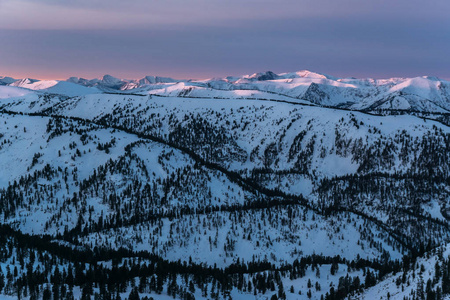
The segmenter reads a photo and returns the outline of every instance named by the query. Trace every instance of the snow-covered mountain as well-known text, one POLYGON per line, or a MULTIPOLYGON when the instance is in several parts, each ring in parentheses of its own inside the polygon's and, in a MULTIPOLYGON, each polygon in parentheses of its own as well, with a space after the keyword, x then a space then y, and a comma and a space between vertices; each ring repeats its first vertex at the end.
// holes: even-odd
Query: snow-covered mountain
POLYGON ((218 79, 177 81, 150 77, 136 81, 126 81, 107 76, 97 80, 71 79, 67 81, 20 80, 0 86, 0 269, 0 293, 14 297, 84 297, 91 295, 130 297, 221 299, 270 299, 343 299, 347 297, 370 299, 389 296, 394 298, 413 297, 424 292, 444 296, 450 292, 445 286, 449 280, 450 206, 450 119, 446 110, 448 82, 429 77, 381 80, 342 79, 306 71, 278 74, 270 72, 218 79), (126 91, 125 84, 137 84, 126 91))
POLYGON ((395 78, 384 80, 341 78, 305 71, 292 73, 286 73, 277 75, 271 72, 259 73, 239 78, 223 79, 230 85, 224 85, 222 81, 213 80, 206 83, 210 86, 220 89, 252 89, 274 93, 305 100, 320 105, 340 107, 362 110, 391 109, 412 110, 436 112, 448 111, 450 107, 450 83, 433 77, 402 78, 395 78))
MULTIPOLYGON (((137 80, 121 79, 106 75, 99 79, 87 79, 75 77, 68 78, 67 82, 89 87, 95 87, 104 92, 150 93, 165 96, 233 98, 237 96, 241 98, 261 97, 295 101, 301 100, 317 105, 369 111, 386 110, 399 110, 435 113, 450 113, 450 82, 434 77, 427 76, 412 78, 369 79, 339 78, 305 70, 296 72, 276 74, 270 71, 241 76, 232 76, 202 80, 175 80, 167 77, 149 76, 137 80)), ((16 86, 32 89, 39 89, 52 83, 47 81, 41 82, 37 80, 28 78, 17 80, 7 77, 0 77, 0 84, 16 86)), ((58 89, 50 92, 62 93, 64 89, 58 89)))
POLYGON ((116 90, 130 90, 138 88, 142 86, 153 84, 164 83, 173 83, 177 81, 171 78, 155 76, 146 76, 143 78, 138 80, 134 80, 122 79, 116 78, 110 75, 105 75, 100 79, 87 79, 75 77, 71 77, 66 81, 90 87, 96 86, 100 88, 104 88, 116 90))
POLYGON ((6 85, 14 83, 17 80, 11 77, 0 76, 0 85, 6 85))

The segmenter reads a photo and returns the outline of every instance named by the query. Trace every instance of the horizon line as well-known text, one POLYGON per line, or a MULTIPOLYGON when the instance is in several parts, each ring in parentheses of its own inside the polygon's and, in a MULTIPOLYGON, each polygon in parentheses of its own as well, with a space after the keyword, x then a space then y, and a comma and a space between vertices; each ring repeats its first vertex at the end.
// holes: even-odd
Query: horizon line
POLYGON ((277 75, 302 72, 308 72, 331 77, 338 79, 371 79, 378 80, 398 78, 404 78, 433 77, 450 82, 450 76, 423 75, 407 76, 363 76, 340 76, 332 75, 328 73, 312 71, 307 69, 300 69, 302 70, 283 72, 276 72, 269 70, 237 75, 233 75, 217 76, 191 77, 164 75, 154 75, 120 76, 110 75, 115 73, 113 72, 105 73, 99 76, 66 76, 65 78, 62 76, 23 76, 16 74, 10 75, 0 74, 0 78, 8 77, 17 80, 28 79, 40 81, 48 81, 52 80, 61 81, 67 81, 71 78, 76 78, 89 80, 100 79, 100 80, 105 76, 110 76, 122 80, 139 80, 148 76, 170 78, 175 80, 173 81, 198 81, 212 79, 216 78, 239 77, 251 76, 257 74, 262 74, 271 72, 277 75))

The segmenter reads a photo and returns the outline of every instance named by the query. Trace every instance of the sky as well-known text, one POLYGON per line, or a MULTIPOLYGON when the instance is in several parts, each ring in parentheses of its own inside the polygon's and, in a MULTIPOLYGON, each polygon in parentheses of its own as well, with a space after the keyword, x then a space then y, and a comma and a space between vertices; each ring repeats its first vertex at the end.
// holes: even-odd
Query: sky
POLYGON ((16 78, 65 79, 71 76, 93 78, 108 74, 122 78, 140 78, 146 75, 168 76, 181 79, 194 78, 198 79, 255 73, 270 70, 277 73, 298 71, 304 69, 341 77, 371 77, 375 78, 408 77, 427 75, 450 79, 450 0, 206 0, 0 0, 0 76, 11 76, 16 78))

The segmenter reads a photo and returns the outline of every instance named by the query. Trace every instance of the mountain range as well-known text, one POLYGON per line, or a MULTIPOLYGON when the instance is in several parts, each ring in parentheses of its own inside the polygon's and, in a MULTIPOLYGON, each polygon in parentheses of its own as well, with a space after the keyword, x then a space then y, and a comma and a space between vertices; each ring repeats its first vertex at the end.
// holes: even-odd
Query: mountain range
POLYGON ((53 93, 60 93, 81 94, 97 92, 96 88, 102 92, 122 92, 188 97, 220 97, 225 98, 232 97, 247 98, 252 95, 256 97, 270 97, 266 94, 276 95, 284 99, 304 100, 316 105, 336 107, 367 111, 385 109, 448 113, 450 109, 450 82, 434 77, 425 76, 412 78, 370 79, 342 78, 306 71, 277 74, 270 71, 250 75, 200 80, 175 80, 171 78, 154 76, 147 76, 138 80, 119 79, 107 74, 100 79, 88 79, 72 77, 65 81, 42 81, 28 78, 16 80, 10 77, 0 77, 0 84, 53 93), (95 89, 89 90, 73 87, 73 91, 66 91, 73 84, 95 89))
POLYGON ((202 80, 180 80, 151 76, 138 80, 123 80, 108 75, 92 80, 72 77, 66 81, 0 78, 0 294, 6 297, 58 299, 74 298, 237 299, 448 299, 450 294, 450 82, 432 77, 378 79, 338 78, 308 71, 278 74, 267 72, 202 80))

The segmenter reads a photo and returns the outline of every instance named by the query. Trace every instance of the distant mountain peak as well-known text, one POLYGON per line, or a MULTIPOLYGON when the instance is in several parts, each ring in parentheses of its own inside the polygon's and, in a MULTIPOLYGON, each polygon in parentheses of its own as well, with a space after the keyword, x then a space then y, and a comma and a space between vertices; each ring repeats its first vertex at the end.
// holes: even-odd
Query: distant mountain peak
POLYGON ((21 87, 25 85, 34 83, 39 81, 39 80, 28 78, 25 78, 17 80, 10 84, 12 86, 14 86, 21 87))
POLYGON ((339 78, 325 74, 315 72, 308 70, 302 70, 298 71, 289 73, 285 73, 277 74, 282 78, 287 79, 302 78, 306 78, 325 79, 336 80, 339 78))
POLYGON ((0 85, 8 85, 13 83, 18 80, 11 77, 4 76, 0 76, 0 85))
POLYGON ((249 76, 248 79, 254 79, 259 81, 274 80, 279 78, 279 75, 278 75, 271 71, 267 71, 265 72, 255 73, 249 76))
POLYGON ((108 84, 117 84, 122 82, 122 80, 111 75, 107 74, 105 74, 101 79, 102 82, 108 84))

